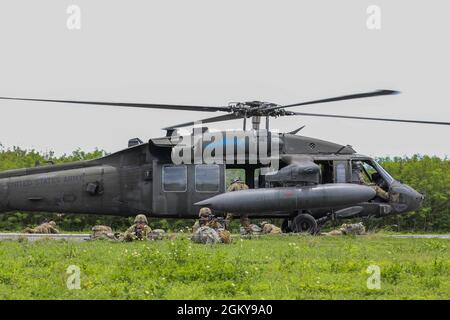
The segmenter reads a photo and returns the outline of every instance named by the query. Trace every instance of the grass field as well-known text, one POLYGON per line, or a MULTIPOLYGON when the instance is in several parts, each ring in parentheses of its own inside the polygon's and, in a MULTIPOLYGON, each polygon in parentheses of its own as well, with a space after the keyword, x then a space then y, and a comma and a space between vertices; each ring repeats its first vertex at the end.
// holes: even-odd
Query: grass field
POLYGON ((11 241, 0 242, 0 299, 450 299, 450 241, 445 239, 399 239, 378 235, 355 237, 268 236, 251 239, 236 238, 231 245, 200 245, 191 243, 186 236, 178 235, 177 239, 151 242, 113 243, 104 241, 77 243, 47 240, 34 243, 11 241), (81 271, 81 289, 69 290, 66 286, 68 265, 77 265, 81 271), (369 276, 367 269, 369 265, 379 265, 381 273, 381 289, 368 289, 366 283, 369 276))

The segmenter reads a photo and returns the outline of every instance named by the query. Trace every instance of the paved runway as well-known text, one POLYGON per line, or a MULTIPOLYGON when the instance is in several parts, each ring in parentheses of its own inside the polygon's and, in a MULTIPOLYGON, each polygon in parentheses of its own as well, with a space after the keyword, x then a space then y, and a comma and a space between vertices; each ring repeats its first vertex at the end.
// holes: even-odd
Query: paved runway
POLYGON ((35 234, 13 233, 0 233, 0 241, 7 240, 11 240, 26 239, 29 241, 34 241, 42 239, 46 239, 63 240, 79 242, 89 240, 91 235, 87 234, 35 234))
POLYGON ((410 235, 392 235, 392 237, 399 238, 425 238, 429 239, 433 238, 444 239, 450 239, 450 235, 446 234, 412 234, 410 235))

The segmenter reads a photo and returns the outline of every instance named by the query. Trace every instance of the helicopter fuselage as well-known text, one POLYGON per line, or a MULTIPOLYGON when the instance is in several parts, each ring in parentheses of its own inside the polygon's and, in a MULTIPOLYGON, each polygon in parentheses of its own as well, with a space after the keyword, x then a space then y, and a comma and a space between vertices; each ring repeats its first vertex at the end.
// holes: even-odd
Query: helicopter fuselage
POLYGON ((50 165, 0 172, 0 212, 19 211, 94 214, 128 216, 144 213, 152 217, 195 218, 202 203, 211 207, 220 214, 229 211, 227 205, 215 210, 213 202, 226 192, 227 169, 243 169, 251 197, 243 197, 237 192, 229 196, 230 210, 237 214, 249 213, 250 217, 293 217, 301 212, 306 212, 318 219, 329 216, 336 212, 357 211, 357 216, 381 216, 412 211, 420 207, 423 197, 420 193, 394 179, 370 157, 359 155, 350 147, 312 138, 291 134, 270 133, 263 138, 262 131, 236 131, 238 138, 207 141, 199 140, 195 133, 183 138, 177 134, 150 140, 98 159, 58 165, 50 165), (207 163, 196 158, 190 163, 174 163, 174 150, 181 145, 184 150, 194 150, 196 145, 203 152, 211 148, 214 143, 216 159, 220 150, 224 151, 217 163, 207 163), (368 184, 364 185, 354 177, 355 162, 367 165, 372 172, 368 172, 368 184), (389 199, 382 199, 368 190, 377 184, 389 194, 389 199), (285 190, 293 190, 298 198, 292 208, 285 205, 290 200, 282 197, 292 193, 285 190), (353 189, 346 189, 347 202, 337 201, 346 184, 351 184, 353 189), (256 205, 265 201, 271 203, 270 210, 264 210, 265 206, 252 210, 256 205), (258 144, 256 159, 252 158, 251 145, 252 141, 258 144), (314 206, 308 208, 308 199, 315 191, 314 206), (271 143, 274 138, 278 139, 276 150, 271 143), (193 146, 185 146, 188 139, 194 141, 193 146), (270 164, 277 164, 277 170, 270 170, 270 164), (261 149, 265 143, 266 152, 262 156, 261 149), (244 152, 239 159, 240 144, 244 152), (372 182, 370 174, 378 180, 372 182), (245 140, 239 140, 242 133, 245 140), (239 205, 236 211, 236 200, 239 205))

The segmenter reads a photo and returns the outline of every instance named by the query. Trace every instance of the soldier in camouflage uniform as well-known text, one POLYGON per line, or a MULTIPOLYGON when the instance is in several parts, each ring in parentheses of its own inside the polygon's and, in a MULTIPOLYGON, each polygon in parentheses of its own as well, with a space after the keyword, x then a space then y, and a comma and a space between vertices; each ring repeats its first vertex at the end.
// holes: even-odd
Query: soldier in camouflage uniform
POLYGON ((322 233, 322 235, 334 236, 345 235, 362 235, 366 233, 366 231, 364 226, 361 221, 360 223, 352 224, 344 224, 339 228, 326 233, 322 233))
POLYGON ((38 234, 58 234, 59 232, 56 228, 56 223, 53 221, 49 221, 51 222, 45 222, 38 226, 34 228, 27 228, 23 230, 23 233, 38 234))
MULTIPOLYGON (((227 190, 227 192, 231 192, 236 191, 245 190, 249 189, 248 185, 243 182, 240 178, 235 178, 232 183, 227 190)), ((241 226, 243 227, 246 232, 250 233, 250 222, 251 224, 249 217, 245 214, 241 214, 240 217, 241 226)), ((230 224, 233 218, 233 214, 232 213, 228 213, 226 214, 225 223, 225 227, 228 231, 230 227, 230 224)))
POLYGON ((204 207, 199 210, 199 218, 195 223, 192 228, 193 233, 199 229, 202 226, 206 225, 209 219, 209 216, 212 215, 211 209, 206 207, 204 207))
POLYGON ((91 240, 117 240, 116 236, 113 232, 111 227, 103 225, 97 225, 91 228, 91 240))
POLYGON ((148 239, 148 235, 150 234, 152 230, 148 225, 148 221, 145 215, 141 214, 140 214, 135 217, 134 222, 134 223, 131 227, 127 229, 121 238, 123 241, 144 240, 148 239))
POLYGON ((365 179, 367 179, 363 173, 362 164, 358 161, 359 162, 354 162, 352 166, 352 179, 353 181, 357 181, 361 184, 363 184, 369 186, 374 189, 375 193, 376 191, 376 196, 377 196, 382 199, 388 201, 389 199, 389 193, 387 192, 375 183, 371 182, 369 182, 365 179))
POLYGON ((260 225, 262 229, 262 233, 265 234, 281 234, 282 232, 281 228, 278 227, 265 221, 264 221, 260 223, 260 225))
POLYGON ((225 229, 223 224, 212 213, 210 209, 205 207, 200 209, 199 214, 199 221, 197 221, 193 228, 193 234, 191 240, 197 243, 205 243, 203 244, 220 242, 225 243, 231 243, 231 233, 225 229))

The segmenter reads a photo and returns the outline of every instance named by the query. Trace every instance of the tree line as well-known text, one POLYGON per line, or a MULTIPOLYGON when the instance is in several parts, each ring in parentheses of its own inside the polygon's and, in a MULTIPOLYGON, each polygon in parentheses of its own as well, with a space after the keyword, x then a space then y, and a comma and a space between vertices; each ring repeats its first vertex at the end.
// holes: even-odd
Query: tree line
MULTIPOLYGON (((418 211, 405 214, 377 219, 364 220, 368 228, 386 228, 394 231, 425 232, 445 232, 450 230, 450 161, 447 157, 443 159, 433 156, 415 155, 411 157, 386 157, 377 159, 380 164, 396 179, 411 186, 418 191, 425 194, 425 200, 422 207, 418 211)), ((100 224, 110 225, 116 230, 124 229, 132 223, 132 218, 95 215, 66 215, 45 213, 11 212, 11 213, 0 214, 0 230, 17 231, 29 226, 34 226, 46 220, 55 220, 61 229, 67 231, 88 231, 93 225, 100 224)), ((18 147, 4 148, 0 143, 0 171, 18 168, 31 167, 48 163, 63 163, 94 159, 106 155, 105 150, 96 150, 89 152, 78 149, 69 154, 57 156, 52 152, 42 153, 35 150, 25 150, 18 147)), ((153 228, 158 228, 178 230, 192 225, 193 220, 167 219, 151 219, 150 223, 153 228)))

